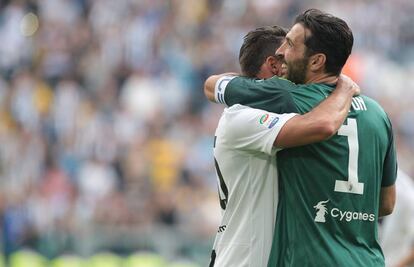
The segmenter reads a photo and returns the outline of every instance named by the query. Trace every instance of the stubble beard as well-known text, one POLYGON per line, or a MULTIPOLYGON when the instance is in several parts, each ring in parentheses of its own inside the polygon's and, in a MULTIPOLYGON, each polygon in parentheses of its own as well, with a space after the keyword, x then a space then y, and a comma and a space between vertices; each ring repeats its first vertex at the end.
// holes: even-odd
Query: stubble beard
POLYGON ((306 79, 307 67, 309 59, 309 57, 304 57, 306 58, 296 60, 292 62, 288 63, 286 63, 287 65, 288 70, 287 79, 295 83, 296 84, 305 84, 306 79))

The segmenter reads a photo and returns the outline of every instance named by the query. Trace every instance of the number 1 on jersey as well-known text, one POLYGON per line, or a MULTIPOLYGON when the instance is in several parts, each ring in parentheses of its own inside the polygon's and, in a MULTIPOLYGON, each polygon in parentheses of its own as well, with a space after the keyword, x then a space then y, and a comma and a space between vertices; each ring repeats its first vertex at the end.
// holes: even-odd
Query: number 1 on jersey
POLYGON ((334 192, 338 192, 348 193, 361 194, 362 196, 364 189, 364 183, 358 182, 358 163, 359 147, 358 138, 357 123, 356 119, 348 118, 347 121, 347 125, 342 125, 338 131, 338 135, 346 136, 348 140, 349 151, 348 172, 348 181, 336 180, 334 192))

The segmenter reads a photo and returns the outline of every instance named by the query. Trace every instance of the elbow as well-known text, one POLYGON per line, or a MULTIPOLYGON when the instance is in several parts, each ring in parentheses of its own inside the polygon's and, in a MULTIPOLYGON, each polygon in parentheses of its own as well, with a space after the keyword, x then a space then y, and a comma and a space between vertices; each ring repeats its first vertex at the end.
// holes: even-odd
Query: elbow
POLYGON ((392 213, 394 209, 394 203, 388 203, 390 204, 382 205, 381 208, 380 213, 380 217, 386 216, 392 214, 392 213))
POLYGON ((380 217, 390 215, 393 211, 395 206, 396 200, 396 196, 395 183, 394 185, 381 188, 380 199, 380 204, 379 215, 380 217))
POLYGON ((323 139, 328 139, 334 135, 337 131, 336 124, 330 121, 324 121, 320 124, 321 126, 320 133, 323 139))
POLYGON ((203 92, 204 90, 204 94, 208 99, 209 94, 208 83, 208 78, 204 83, 203 92))
POLYGON ((210 101, 215 101, 214 96, 214 91, 215 81, 216 79, 214 75, 207 78, 204 84, 204 94, 206 98, 210 101))

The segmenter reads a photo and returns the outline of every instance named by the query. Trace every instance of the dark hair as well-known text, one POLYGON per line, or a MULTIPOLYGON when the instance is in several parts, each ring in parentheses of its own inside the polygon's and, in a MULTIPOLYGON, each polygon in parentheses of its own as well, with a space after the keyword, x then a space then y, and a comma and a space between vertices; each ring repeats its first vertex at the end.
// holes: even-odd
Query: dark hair
POLYGON ((275 55, 275 51, 281 44, 283 40, 286 35, 286 30, 278 26, 268 26, 264 27, 261 27, 249 32, 244 38, 244 41, 240 49, 239 56, 239 61, 243 75, 250 77, 255 77, 259 73, 261 65, 262 65, 268 56, 275 55))
POLYGON ((348 26, 346 22, 339 18, 316 9, 310 9, 296 17, 295 24, 299 23, 303 25, 305 28, 310 30, 311 34, 310 36, 305 36, 305 45, 307 48, 306 55, 310 56, 317 53, 322 53, 326 55, 326 64, 325 71, 330 74, 339 75, 348 58, 351 53, 353 44, 353 35, 351 30, 348 26))

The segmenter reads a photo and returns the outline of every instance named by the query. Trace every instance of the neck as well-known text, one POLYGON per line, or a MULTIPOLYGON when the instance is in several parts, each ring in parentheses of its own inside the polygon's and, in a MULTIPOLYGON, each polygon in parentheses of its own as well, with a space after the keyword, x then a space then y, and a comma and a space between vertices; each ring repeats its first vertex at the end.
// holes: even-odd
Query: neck
POLYGON ((337 83, 339 77, 331 74, 323 73, 319 73, 321 74, 317 74, 307 80, 306 84, 315 83, 319 83, 332 84, 337 83))
POLYGON ((267 79, 273 77, 275 74, 270 71, 268 71, 261 69, 257 75, 256 76, 257 78, 262 79, 267 79))

